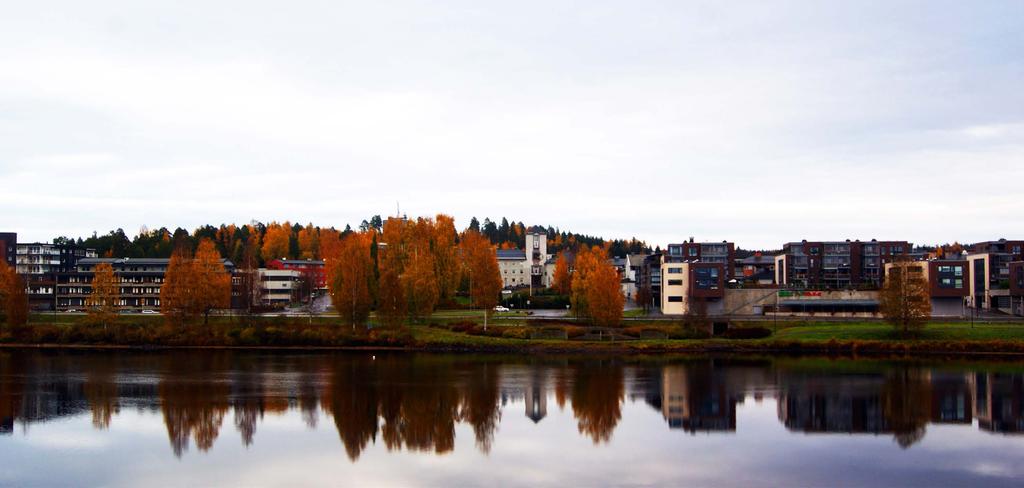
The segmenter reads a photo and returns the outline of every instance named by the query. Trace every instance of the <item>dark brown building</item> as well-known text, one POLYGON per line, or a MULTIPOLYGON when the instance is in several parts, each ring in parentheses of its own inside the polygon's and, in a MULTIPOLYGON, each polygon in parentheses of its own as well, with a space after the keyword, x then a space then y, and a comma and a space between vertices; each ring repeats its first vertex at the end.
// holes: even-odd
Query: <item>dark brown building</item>
POLYGON ((9 266, 14 267, 16 264, 16 257, 17 233, 0 233, 0 262, 4 262, 9 266))
POLYGON ((665 261, 672 263, 693 262, 722 264, 726 272, 725 279, 727 281, 734 278, 735 243, 725 241, 719 242, 695 242, 691 239, 687 242, 676 244, 669 244, 665 253, 665 261))
POLYGON ((815 241, 790 242, 783 246, 783 254, 776 258, 776 274, 778 283, 798 287, 832 289, 865 288, 875 288, 882 284, 884 277, 884 265, 900 257, 909 257, 912 245, 906 241, 815 241))
POLYGON ((1010 278, 1009 282, 1011 302, 1011 310, 1014 315, 1024 315, 1024 261, 1014 261, 1009 264, 1010 274, 1010 278))

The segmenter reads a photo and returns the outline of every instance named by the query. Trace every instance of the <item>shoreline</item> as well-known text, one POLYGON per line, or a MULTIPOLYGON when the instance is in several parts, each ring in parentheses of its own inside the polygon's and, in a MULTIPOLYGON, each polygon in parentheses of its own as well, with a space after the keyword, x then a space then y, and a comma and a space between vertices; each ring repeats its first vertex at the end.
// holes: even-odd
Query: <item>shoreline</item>
POLYGON ((713 340, 670 344, 639 341, 558 343, 542 342, 530 344, 479 344, 433 343, 398 346, 388 345, 335 346, 299 345, 151 345, 65 343, 0 343, 0 350, 50 350, 163 352, 168 351, 254 351, 311 353, 330 352, 380 352, 482 354, 520 354, 532 356, 573 354, 630 356, 664 354, 789 355, 890 357, 894 356, 913 357, 955 356, 964 357, 1001 357, 1024 358, 1024 341, 846 341, 725 341, 713 340))

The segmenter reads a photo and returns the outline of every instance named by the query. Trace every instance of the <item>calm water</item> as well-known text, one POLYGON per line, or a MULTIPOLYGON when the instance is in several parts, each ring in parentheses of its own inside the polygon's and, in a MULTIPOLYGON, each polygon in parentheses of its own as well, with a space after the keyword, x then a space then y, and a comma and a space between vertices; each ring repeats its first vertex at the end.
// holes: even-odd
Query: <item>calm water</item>
POLYGON ((704 358, 659 361, 586 358, 542 358, 391 354, 333 354, 0 352, 0 485, 359 485, 508 486, 651 485, 951 485, 1022 485, 1024 475, 1024 363, 914 363, 780 359, 749 361, 704 358))

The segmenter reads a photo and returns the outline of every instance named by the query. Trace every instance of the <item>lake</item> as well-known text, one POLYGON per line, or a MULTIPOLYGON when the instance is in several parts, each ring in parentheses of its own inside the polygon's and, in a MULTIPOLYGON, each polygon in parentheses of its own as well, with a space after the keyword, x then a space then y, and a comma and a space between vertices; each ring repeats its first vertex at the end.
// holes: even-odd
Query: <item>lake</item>
POLYGON ((0 485, 108 486, 313 485, 399 486, 597 486, 612 485, 859 486, 1021 486, 1024 474, 1024 362, 894 361, 780 357, 759 359, 696 357, 650 358, 495 356, 396 353, 134 352, 0 351, 0 485))

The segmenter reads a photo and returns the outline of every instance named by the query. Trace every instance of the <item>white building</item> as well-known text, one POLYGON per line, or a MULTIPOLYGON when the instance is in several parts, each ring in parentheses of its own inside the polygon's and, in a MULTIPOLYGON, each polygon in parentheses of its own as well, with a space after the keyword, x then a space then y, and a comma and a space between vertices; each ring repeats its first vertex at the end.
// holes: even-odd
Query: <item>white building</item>
POLYGON ((531 227, 527 232, 525 241, 526 249, 498 250, 497 255, 500 275, 501 273, 504 288, 545 288, 550 286, 553 277, 554 261, 552 256, 548 254, 546 243, 547 233, 542 227, 531 227))
POLYGON ((298 295, 302 277, 301 271, 293 269, 288 269, 280 270, 260 268, 258 271, 261 285, 261 300, 264 305, 287 305, 295 301, 298 295))

